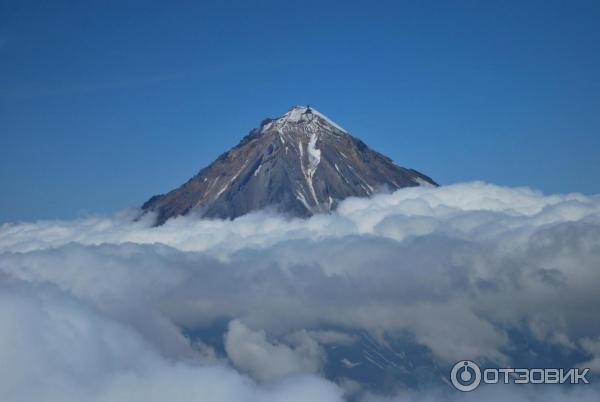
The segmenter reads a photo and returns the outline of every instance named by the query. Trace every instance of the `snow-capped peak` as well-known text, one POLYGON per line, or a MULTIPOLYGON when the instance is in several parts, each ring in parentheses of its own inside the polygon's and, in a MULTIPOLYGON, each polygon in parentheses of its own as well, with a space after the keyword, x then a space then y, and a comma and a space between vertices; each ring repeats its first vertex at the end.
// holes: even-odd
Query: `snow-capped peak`
POLYGON ((235 218, 250 212, 265 208, 274 208, 292 216, 306 217, 316 213, 323 213, 333 211, 340 201, 350 196, 361 197, 371 196, 378 188, 395 189, 420 185, 437 185, 430 178, 412 169, 403 168, 392 163, 390 159, 369 148, 320 112, 308 106, 294 106, 277 119, 263 119, 259 129, 254 129, 235 147, 226 152, 180 187, 166 194, 152 197, 142 208, 157 213, 157 224, 161 224, 170 218, 196 211, 203 216, 213 218, 235 218))
POLYGON ((315 117, 322 120, 329 125, 342 132, 347 133, 348 132, 339 125, 317 110, 312 107, 308 106, 294 106, 289 109, 289 111, 282 116, 278 119, 277 119, 280 123, 284 124, 288 122, 292 123, 305 122, 312 122, 315 117))

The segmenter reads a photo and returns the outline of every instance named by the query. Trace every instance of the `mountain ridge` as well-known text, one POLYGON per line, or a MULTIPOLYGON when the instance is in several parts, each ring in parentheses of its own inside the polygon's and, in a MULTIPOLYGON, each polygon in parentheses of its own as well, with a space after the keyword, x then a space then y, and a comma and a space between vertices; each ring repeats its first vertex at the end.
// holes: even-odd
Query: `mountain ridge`
POLYGON ((438 186, 431 178, 415 170, 398 166, 390 158, 371 149, 361 140, 353 136, 339 125, 310 106, 294 106, 277 119, 263 119, 259 127, 253 129, 235 146, 200 171, 181 186, 167 193, 151 197, 142 207, 143 211, 157 213, 156 222, 159 226, 170 218, 195 212, 201 216, 211 218, 234 218, 259 209, 272 208, 289 215, 304 217, 317 213, 331 212, 341 200, 351 196, 366 197, 385 187, 390 190, 421 185, 438 186))

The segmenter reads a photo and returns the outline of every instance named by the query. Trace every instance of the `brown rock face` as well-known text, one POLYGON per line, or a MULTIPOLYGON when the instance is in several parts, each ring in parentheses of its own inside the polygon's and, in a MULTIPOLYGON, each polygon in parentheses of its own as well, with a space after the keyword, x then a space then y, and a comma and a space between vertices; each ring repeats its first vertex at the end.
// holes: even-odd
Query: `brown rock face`
POLYGON ((159 226, 170 218, 194 211, 203 217, 234 218, 253 211, 268 208, 273 208, 286 214, 297 216, 309 216, 315 213, 332 211, 342 199, 352 196, 365 197, 382 188, 393 190, 405 187, 424 185, 438 186, 432 179, 414 170, 397 166, 388 158, 371 149, 320 113, 308 107, 293 107, 286 114, 275 120, 267 119, 262 122, 260 128, 254 129, 235 147, 222 155, 180 187, 166 194, 153 196, 141 207, 145 211, 156 211, 159 226))

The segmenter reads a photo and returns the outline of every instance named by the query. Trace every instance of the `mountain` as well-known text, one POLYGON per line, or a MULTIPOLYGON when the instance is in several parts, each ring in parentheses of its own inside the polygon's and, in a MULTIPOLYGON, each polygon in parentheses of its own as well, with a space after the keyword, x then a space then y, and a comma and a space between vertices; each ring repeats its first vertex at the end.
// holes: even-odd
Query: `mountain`
POLYGON ((415 170, 400 167, 387 157, 371 149, 361 141, 316 110, 307 106, 295 106, 279 118, 263 120, 259 128, 255 128, 235 147, 223 154, 180 187, 165 194, 151 197, 141 208, 145 211, 157 212, 157 224, 161 224, 170 218, 194 211, 203 217, 218 218, 234 218, 259 209, 272 208, 287 214, 304 217, 317 213, 332 211, 340 201, 350 196, 365 197, 383 189, 394 190, 405 187, 424 185, 438 186, 432 179, 415 170))

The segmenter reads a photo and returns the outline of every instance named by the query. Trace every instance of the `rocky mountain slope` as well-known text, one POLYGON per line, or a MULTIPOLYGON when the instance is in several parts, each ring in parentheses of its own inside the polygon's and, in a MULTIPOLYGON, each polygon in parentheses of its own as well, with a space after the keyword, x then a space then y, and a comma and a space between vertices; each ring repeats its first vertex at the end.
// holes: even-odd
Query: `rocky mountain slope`
POLYGON ((351 196, 365 197, 381 190, 394 190, 405 187, 424 185, 438 186, 432 179, 415 170, 400 167, 383 155, 373 150, 316 110, 309 107, 295 106, 278 119, 264 119, 259 128, 254 129, 235 147, 223 154, 180 187, 165 194, 154 196, 141 207, 145 211, 157 212, 157 224, 161 224, 170 218, 194 211, 203 217, 234 218, 255 210, 271 208, 290 215, 305 217, 313 214, 332 211, 341 200, 351 196))

